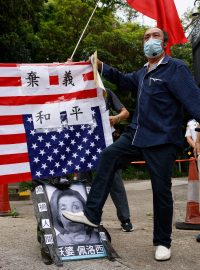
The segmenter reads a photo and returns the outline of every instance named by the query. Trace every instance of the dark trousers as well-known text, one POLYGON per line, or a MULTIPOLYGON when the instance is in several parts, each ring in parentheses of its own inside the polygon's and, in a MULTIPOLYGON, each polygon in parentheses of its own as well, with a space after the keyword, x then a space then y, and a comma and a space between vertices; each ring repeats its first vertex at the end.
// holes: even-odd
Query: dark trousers
POLYGON ((122 177, 122 173, 119 169, 115 172, 114 176, 113 183, 112 187, 110 191, 110 195, 115 206, 117 211, 117 216, 121 223, 125 222, 130 219, 130 214, 127 196, 122 177))
MULTIPOLYGON (((118 171, 115 171, 112 187, 110 191, 110 195, 114 204, 116 208, 117 214, 117 216, 121 223, 126 222, 130 219, 130 212, 126 192, 123 181, 122 176, 121 170, 116 170, 118 171)), ((92 171, 86 171, 88 172, 83 172, 79 174, 78 175, 78 179, 86 179, 91 185, 93 181, 92 171)))
POLYGON ((111 189, 115 171, 134 160, 146 160, 148 170, 150 175, 153 193, 154 226, 153 235, 153 241, 154 245, 163 245, 170 248, 171 242, 173 207, 173 202, 171 188, 171 178, 173 165, 176 157, 177 147, 172 144, 168 144, 145 148, 139 148, 133 145, 132 144, 134 133, 131 129, 121 135, 119 139, 107 148, 103 150, 97 170, 97 173, 88 196, 84 212, 88 219, 95 224, 99 224, 101 221, 102 210, 109 193, 111 189))

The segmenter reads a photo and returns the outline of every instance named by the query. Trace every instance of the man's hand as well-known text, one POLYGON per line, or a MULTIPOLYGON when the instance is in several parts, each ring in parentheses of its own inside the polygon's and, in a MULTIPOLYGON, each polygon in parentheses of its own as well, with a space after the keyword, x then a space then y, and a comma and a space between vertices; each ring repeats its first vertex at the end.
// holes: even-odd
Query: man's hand
POLYGON ((66 63, 74 61, 70 58, 68 58, 66 62, 66 63))
MULTIPOLYGON (((97 67, 100 72, 102 71, 102 61, 100 61, 97 57, 96 59, 97 63, 97 67)), ((90 60, 93 65, 94 63, 94 54, 90 56, 89 60, 90 60)))
POLYGON ((109 116, 110 124, 111 126, 115 126, 114 125, 120 122, 120 119, 119 115, 114 115, 116 116, 109 116))
POLYGON ((99 71, 101 72, 102 70, 102 64, 104 63, 97 58, 97 66, 99 71))

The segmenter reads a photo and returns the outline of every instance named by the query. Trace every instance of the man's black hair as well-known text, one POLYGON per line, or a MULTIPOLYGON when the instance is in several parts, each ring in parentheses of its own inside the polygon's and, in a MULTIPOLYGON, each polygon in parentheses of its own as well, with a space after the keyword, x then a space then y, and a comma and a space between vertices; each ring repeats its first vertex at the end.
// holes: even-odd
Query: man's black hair
POLYGON ((169 38, 168 33, 166 31, 161 29, 163 33, 164 38, 164 42, 168 42, 169 38))

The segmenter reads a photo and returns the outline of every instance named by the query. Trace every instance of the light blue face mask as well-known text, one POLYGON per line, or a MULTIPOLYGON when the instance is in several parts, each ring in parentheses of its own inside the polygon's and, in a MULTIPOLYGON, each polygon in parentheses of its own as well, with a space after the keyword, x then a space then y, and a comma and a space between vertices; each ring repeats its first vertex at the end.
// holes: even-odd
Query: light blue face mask
POLYGON ((144 53, 146 57, 150 58, 154 58, 159 56, 163 53, 163 49, 162 44, 163 41, 158 39, 150 38, 149 40, 144 43, 144 53))

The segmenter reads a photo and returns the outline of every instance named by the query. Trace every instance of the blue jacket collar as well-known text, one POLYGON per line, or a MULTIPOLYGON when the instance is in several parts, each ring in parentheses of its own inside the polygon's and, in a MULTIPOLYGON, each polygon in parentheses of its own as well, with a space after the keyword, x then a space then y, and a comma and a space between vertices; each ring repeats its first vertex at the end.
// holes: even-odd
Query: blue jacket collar
POLYGON ((162 64, 167 64, 169 61, 171 57, 167 55, 165 55, 161 63, 162 64))
MULTIPOLYGON (((168 55, 165 55, 162 60, 160 64, 167 64, 169 62, 170 58, 168 55)), ((144 64, 145 67, 148 66, 148 62, 144 64)))

